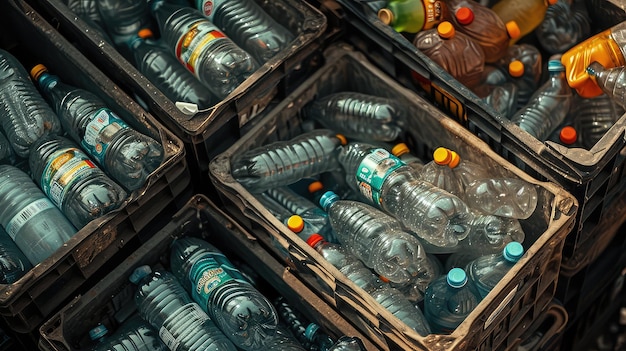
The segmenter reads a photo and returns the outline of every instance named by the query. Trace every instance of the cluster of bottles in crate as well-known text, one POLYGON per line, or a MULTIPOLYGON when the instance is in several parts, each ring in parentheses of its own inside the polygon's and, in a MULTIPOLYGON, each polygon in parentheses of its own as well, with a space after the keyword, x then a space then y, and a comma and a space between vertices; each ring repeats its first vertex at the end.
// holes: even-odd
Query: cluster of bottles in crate
POLYGON ((257 289, 255 280, 242 273, 219 249, 203 239, 192 237, 175 239, 171 246, 170 269, 153 269, 146 265, 137 267, 129 278, 136 287, 134 298, 138 313, 119 326, 114 334, 109 336, 106 326, 101 324, 90 330, 90 337, 97 342, 93 351, 118 350, 138 351, 143 350, 173 350, 184 351, 215 350, 338 351, 359 351, 364 349, 360 340, 354 337, 344 336, 335 341, 316 323, 307 323, 305 317, 288 303, 283 296, 272 301, 257 289))
POLYGON ((308 126, 302 133, 289 140, 283 140, 256 147, 234 156, 231 162, 231 174, 272 214, 348 278, 404 323, 420 334, 443 333, 455 329, 508 271, 523 254, 525 235, 521 222, 530 218, 535 211, 540 196, 534 184, 472 161, 445 147, 436 148, 428 163, 410 153, 406 143, 392 144, 401 138, 403 121, 410 117, 399 100, 350 91, 342 91, 317 98, 306 105, 300 113, 308 126), (324 127, 314 129, 309 121, 324 127), (304 183, 309 191, 302 191, 304 183))
POLYGON ((144 1, 122 0, 68 0, 68 7, 92 26, 99 29, 99 34, 113 45, 170 100, 181 103, 180 109, 191 112, 210 107, 226 97, 263 64, 289 45, 295 36, 272 17, 254 0, 229 1, 185 0, 156 0, 144 1))
POLYGON ((29 73, 19 60, 8 51, 0 50, 0 103, 3 115, 0 124, 0 215, 0 283, 7 284, 15 282, 33 267, 55 252, 79 230, 93 220, 120 208, 132 192, 142 187, 148 176, 161 165, 164 155, 162 145, 153 138, 138 131, 115 112, 97 95, 87 90, 63 82, 59 77, 52 74, 41 64, 35 66, 29 73))
POLYGON ((626 41, 623 34, 626 29, 626 23, 619 23, 592 36, 593 25, 604 26, 611 22, 604 19, 599 23, 592 23, 586 2, 578 0, 503 0, 495 1, 449 0, 429 1, 428 7, 423 5, 424 0, 391 0, 378 2, 374 8, 382 21, 405 35, 421 51, 503 116, 537 139, 543 141, 549 140, 570 147, 592 148, 624 113, 626 90, 625 86, 626 76, 625 59, 626 41))

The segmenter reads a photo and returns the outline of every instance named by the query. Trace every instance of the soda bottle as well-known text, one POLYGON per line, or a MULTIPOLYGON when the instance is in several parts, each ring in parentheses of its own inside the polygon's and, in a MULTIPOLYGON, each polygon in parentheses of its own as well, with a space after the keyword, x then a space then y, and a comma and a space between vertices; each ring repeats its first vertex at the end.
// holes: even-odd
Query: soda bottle
POLYGON ((591 149, 624 114, 626 112, 623 107, 619 105, 619 99, 614 99, 607 94, 603 94, 596 97, 590 98, 583 98, 576 96, 571 109, 572 117, 575 127, 579 132, 579 140, 585 148, 591 149))
POLYGON ((109 351, 113 350, 130 351, 166 351, 170 349, 160 340, 158 332, 137 314, 127 320, 112 334, 108 336, 108 329, 103 325, 99 325, 89 331, 90 338, 99 343, 91 350, 96 351, 109 351))
POLYGON ((590 20, 584 3, 572 2, 572 0, 558 0, 554 5, 549 6, 542 22, 535 30, 536 36, 543 49, 550 54, 561 54, 580 42, 588 38, 591 32, 590 20))
POLYGON ((194 8, 167 3, 163 0, 149 0, 151 10, 159 26, 162 39, 183 65, 208 87, 211 92, 219 99, 225 98, 253 73, 258 69, 258 63, 248 53, 238 46, 200 12, 194 8))
POLYGON ((508 272, 515 263, 517 263, 524 254, 524 249, 520 242, 514 241, 507 244, 501 253, 497 254, 482 256, 469 263, 466 269, 471 282, 476 288, 482 298, 485 298, 487 295, 508 272))
POLYGON ((12 284, 17 281, 33 267, 31 263, 2 226, 0 226, 0 284, 12 284))
POLYGON ((378 11, 378 18, 384 23, 391 26, 396 32, 415 33, 432 28, 441 22, 447 10, 446 1, 436 0, 429 0, 427 7, 424 0, 390 0, 378 11))
POLYGON ((626 96, 626 67, 622 66, 611 68, 606 68, 597 62, 593 62, 587 69, 587 71, 592 78, 593 82, 607 95, 623 108, 626 108, 626 103, 624 99, 626 96))
POLYGON ((485 63, 485 55, 481 47, 469 37, 462 33, 456 31, 453 25, 447 21, 443 21, 435 28, 419 32, 415 37, 413 44, 426 55, 460 82, 469 88, 471 88, 479 84, 481 79, 485 63))
POLYGON ((393 155, 397 157, 401 160, 408 166, 413 167, 418 174, 422 171, 424 165, 423 161, 419 158, 411 153, 409 147, 404 143, 399 143, 394 145, 390 151, 393 155))
POLYGON ((130 192, 143 186, 148 176, 157 169, 163 160, 164 154, 163 148, 156 140, 133 129, 108 107, 102 99, 89 91, 62 82, 59 77, 48 73, 47 68, 40 64, 31 69, 31 74, 38 83, 41 89, 61 120, 65 130, 75 143, 79 143, 88 154, 109 174, 130 192))
POLYGON ((500 0, 490 8, 501 18, 504 23, 511 21, 515 21, 519 27, 520 35, 516 38, 512 38, 510 42, 511 45, 515 44, 517 40, 525 36, 530 33, 538 27, 545 16, 548 6, 554 4, 558 0, 500 0))
POLYGON ((0 203, 6 205, 0 207, 0 223, 33 266, 46 259, 75 234, 76 230, 70 222, 64 215, 37 186, 26 173, 11 165, 0 165, 0 203))
POLYGON ((523 180, 516 178, 487 178, 472 182, 465 190, 465 201, 470 208, 484 214, 488 214, 510 218, 521 219, 526 219, 531 216, 537 205, 537 191, 535 186, 523 180))
POLYGON ((238 45, 249 53, 260 63, 265 63, 281 51, 287 48, 294 39, 294 35, 286 28, 269 15, 255 0, 228 1, 222 0, 195 0, 196 6, 204 15, 238 45))
POLYGON ((130 57, 128 48, 126 44, 130 38, 136 34, 140 29, 150 27, 154 24, 153 19, 146 1, 124 0, 97 0, 97 6, 104 25, 109 35, 120 52, 126 57, 130 57))
POLYGON ((455 195, 461 197, 463 196, 463 185, 460 180, 460 179, 455 176, 453 169, 457 164, 450 164, 453 160, 453 155, 451 150, 439 146, 433 153, 433 160, 425 164, 420 174, 420 179, 430 183, 455 195))

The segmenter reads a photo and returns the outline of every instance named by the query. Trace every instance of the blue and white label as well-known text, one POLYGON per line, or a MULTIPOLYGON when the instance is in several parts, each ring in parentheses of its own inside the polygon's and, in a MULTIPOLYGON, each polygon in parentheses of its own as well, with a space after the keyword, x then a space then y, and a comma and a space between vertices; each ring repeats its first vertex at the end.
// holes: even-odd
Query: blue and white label
POLYGON ((220 286, 233 279, 221 266, 213 257, 204 257, 195 262, 191 268, 189 273, 189 277, 193 287, 192 296, 197 303, 204 307, 208 306, 211 295, 220 286))
POLYGON ((375 204, 381 204, 380 192, 383 184, 390 173, 405 164, 402 160, 398 158, 385 149, 376 148, 362 160, 358 168, 356 175, 356 180, 361 193, 375 204))
POLYGON ((17 234, 20 230, 27 222, 40 213, 47 210, 56 207, 48 198, 43 198, 33 202, 21 210, 15 215, 11 219, 8 223, 5 229, 11 238, 15 240, 17 234))
POLYGON ((89 154, 95 158, 100 165, 104 165, 106 151, 113 138, 120 130, 129 128, 130 127, 112 111, 106 108, 102 108, 96 112, 85 128, 85 132, 81 144, 89 154))

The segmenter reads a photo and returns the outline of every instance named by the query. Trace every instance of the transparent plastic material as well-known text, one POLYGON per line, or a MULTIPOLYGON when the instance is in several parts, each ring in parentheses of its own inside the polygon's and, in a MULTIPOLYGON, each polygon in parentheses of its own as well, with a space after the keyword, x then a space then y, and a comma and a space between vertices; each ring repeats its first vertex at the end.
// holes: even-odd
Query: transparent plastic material
POLYGON ((445 190, 457 196, 462 197, 463 195, 463 185, 460 180, 460 179, 455 176, 451 163, 453 155, 451 151, 442 147, 438 147, 433 154, 433 160, 425 164, 420 173, 420 179, 430 183, 437 187, 445 190))
POLYGON ((237 347, 247 350, 257 350, 265 348, 264 343, 270 340, 276 332, 278 321, 278 315, 270 301, 250 284, 237 268, 236 269, 224 254, 215 247, 207 242, 197 238, 186 237, 175 240, 171 246, 171 255, 170 259, 172 271, 181 283, 190 293, 193 299, 207 312, 211 319, 237 347))
POLYGON ((510 118, 517 110, 518 106, 517 98, 518 92, 518 87, 514 84, 509 82, 499 86, 487 85, 483 84, 475 88, 474 91, 485 103, 493 107, 495 111, 496 111, 506 118, 510 118))
POLYGON ((254 0, 229 1, 225 0, 195 0, 196 8, 204 14, 210 21, 216 25, 239 46, 249 53, 260 63, 265 63, 281 51, 288 48, 294 37, 292 33, 264 11, 262 7, 254 0))
POLYGON ((87 18, 96 23, 103 26, 103 21, 99 11, 99 7, 98 0, 66 0, 67 7, 73 12, 78 15, 82 18, 87 18))
POLYGON ((542 22, 535 30, 536 37, 543 49, 550 54, 562 53, 589 37, 591 32, 591 21, 587 12, 587 8, 585 3, 581 1, 563 0, 558 0, 554 5, 549 6, 542 22))
POLYGON ((272 351, 307 351, 288 331, 283 329, 283 328, 280 324, 277 329, 275 334, 268 339, 265 343, 263 350, 272 351))
POLYGON ((292 307, 283 296, 279 296, 274 302, 274 305, 279 315, 281 321, 307 351, 317 349, 321 351, 327 351, 334 343, 333 339, 320 328, 320 326, 315 323, 306 321, 300 312, 292 307))
POLYGON ((245 51, 224 34, 216 25, 211 22, 199 11, 190 7, 167 3, 163 0, 150 0, 150 4, 152 12, 159 26, 162 39, 182 64, 207 86, 212 93, 219 99, 223 99, 260 67, 257 62, 245 51))
POLYGON ((498 0, 491 8, 502 20, 503 22, 516 21, 520 31, 520 36, 515 39, 511 39, 511 44, 513 44, 519 39, 530 33, 538 27, 545 16, 548 7, 550 3, 555 3, 557 0, 498 0))
POLYGON ((396 32, 415 33, 420 31, 429 29, 437 25, 442 19, 447 9, 445 1, 439 0, 430 0, 427 7, 424 0, 392 0, 386 1, 378 11, 378 17, 384 23, 391 26, 396 32))
POLYGON ((516 108, 514 112, 510 117, 514 116, 517 111, 526 107, 532 97, 537 91, 537 83, 533 77, 533 72, 527 71, 527 65, 524 65, 520 60, 512 60, 505 69, 508 71, 508 80, 516 86, 517 95, 516 96, 516 108))
POLYGON ((579 133, 579 140, 586 149, 591 149, 626 112, 623 107, 619 105, 619 99, 614 99, 607 94, 603 94, 592 98, 585 98, 577 97, 574 101, 571 110, 572 118, 574 122, 575 128, 579 133))
POLYGON ((46 68, 42 65, 37 65, 31 72, 44 94, 59 117, 66 132, 77 143, 102 167, 104 171, 128 190, 133 191, 143 186, 148 176, 159 167, 164 158, 164 150, 158 141, 135 130, 110 109, 101 98, 87 90, 72 86, 61 81, 59 77, 48 73, 46 68))
POLYGON ((0 124, 15 153, 22 158, 27 158, 32 144, 45 133, 60 133, 62 129, 61 124, 57 116, 37 90, 29 77, 28 73, 16 57, 4 50, 0 49, 0 108, 2 112, 2 118, 0 118, 0 124))
POLYGON ((2 226, 0 226, 0 284, 12 284, 18 280, 34 266, 31 263, 2 226))
POLYGON ((586 69, 593 78, 593 80, 601 90, 623 108, 626 108, 626 67, 623 66, 607 69, 597 62, 594 62, 586 69))
POLYGON ((540 82, 543 72, 542 54, 537 46, 527 43, 519 43, 521 44, 510 45, 506 54, 502 59, 495 63, 496 66, 500 66, 503 71, 508 72, 509 64, 514 61, 520 61, 523 65, 524 75, 531 77, 533 82, 535 82, 535 86, 540 82))
POLYGON ((0 204, 0 223, 33 266, 44 260, 51 255, 76 233, 76 229, 57 207, 53 204, 31 179, 28 175, 16 167, 8 165, 0 165, 0 204))
POLYGON ((356 337, 343 336, 327 351, 366 351, 364 346, 362 342, 356 337))
POLYGON ((472 182, 466 189, 465 194, 465 201, 470 208, 486 214, 518 219, 526 219, 531 216, 537 205, 537 191, 534 185, 517 178, 489 178, 472 182))
POLYGON ((393 99, 355 92, 340 92, 315 99, 304 108, 302 112, 306 117, 317 121, 326 128, 339 132, 349 138, 373 141, 392 141, 398 138, 402 130, 400 126, 402 121, 407 117, 404 107, 393 99))
POLYGON ((136 34, 140 29, 145 28, 152 27, 154 22, 151 16, 147 1, 125 0, 97 0, 97 6, 104 25, 106 30, 118 49, 126 49, 126 44, 130 38, 136 34))
POLYGON ((0 164, 6 163, 10 163, 14 153, 10 143, 4 134, 0 131, 0 164))
POLYGON ((119 208, 126 199, 128 195, 123 188, 106 175, 75 143, 63 137, 50 135, 43 137, 33 144, 29 159, 29 164, 33 177, 53 203, 59 208, 76 228, 81 228, 91 221, 119 208))
POLYGON ((484 298, 520 259, 524 253, 524 247, 518 242, 514 241, 506 245, 504 249, 498 254, 482 256, 474 260, 467 265, 466 269, 470 283, 474 285, 482 298, 484 298))
POLYGON ((399 143, 394 145, 390 151, 393 155, 397 157, 408 166, 412 167, 418 174, 421 172, 424 166, 424 162, 420 158, 416 156, 411 153, 409 147, 404 143, 399 143))
POLYGON ((153 328, 136 313, 134 316, 124 322, 113 334, 104 336, 98 339, 98 344, 91 350, 96 351, 166 351, 170 349, 160 340, 158 331, 153 328))

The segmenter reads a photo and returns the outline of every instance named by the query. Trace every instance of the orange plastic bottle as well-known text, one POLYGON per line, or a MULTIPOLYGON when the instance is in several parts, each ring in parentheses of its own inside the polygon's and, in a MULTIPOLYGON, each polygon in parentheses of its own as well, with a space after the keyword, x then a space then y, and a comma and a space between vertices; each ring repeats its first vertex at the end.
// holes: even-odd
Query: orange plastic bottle
POLYGON ((510 44, 514 44, 518 39, 528 34, 541 24, 545 16, 548 6, 556 3, 559 0, 500 0, 490 8, 502 19, 503 22, 515 21, 520 29, 520 36, 516 39, 511 39, 510 44))
POLYGON ((378 11, 378 17, 384 23, 391 26, 398 32, 413 33, 432 28, 439 24, 447 10, 445 1, 441 0, 390 0, 386 6, 378 11))

